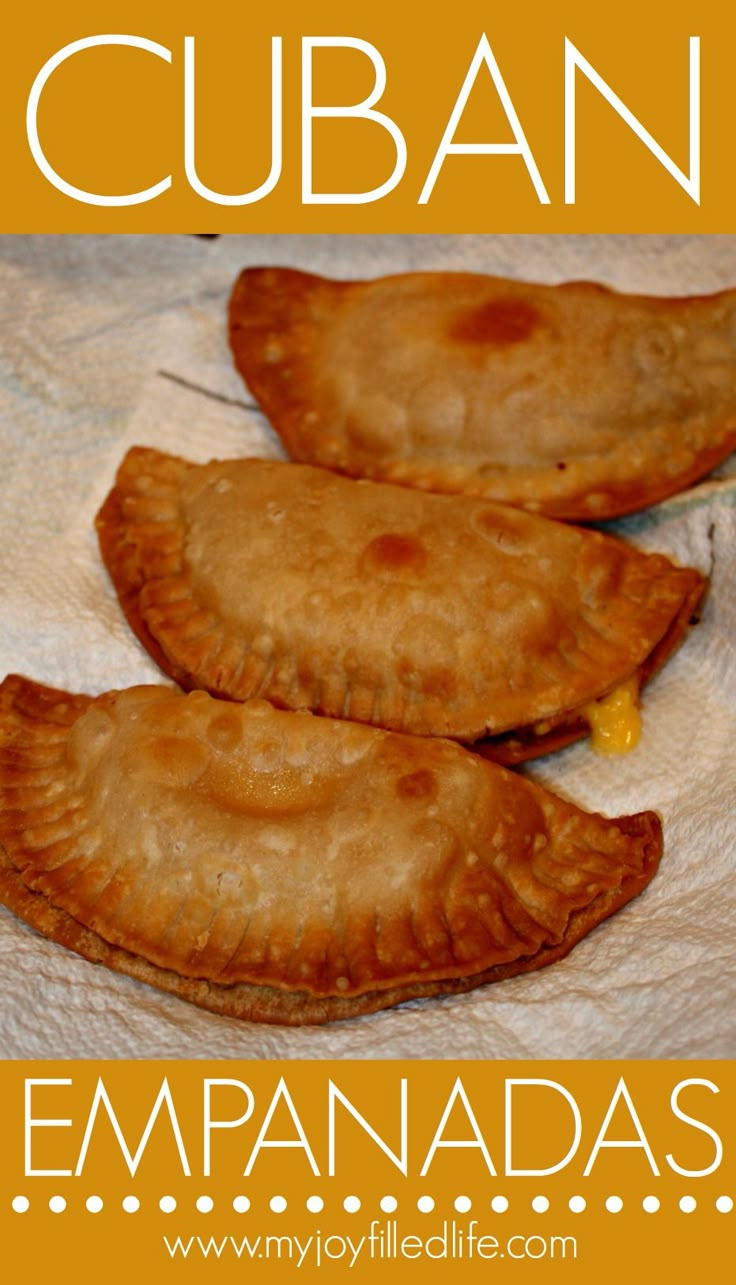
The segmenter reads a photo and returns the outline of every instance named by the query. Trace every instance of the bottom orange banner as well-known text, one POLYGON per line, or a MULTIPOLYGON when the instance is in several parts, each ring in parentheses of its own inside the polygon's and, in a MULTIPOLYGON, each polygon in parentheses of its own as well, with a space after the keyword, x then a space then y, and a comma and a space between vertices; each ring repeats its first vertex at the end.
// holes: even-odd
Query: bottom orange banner
POLYGON ((113 1285, 133 1278, 198 1281, 349 1275, 351 1279, 479 1279, 490 1275, 515 1280, 645 1281, 658 1271, 678 1283, 711 1266, 724 1271, 734 1234, 734 1064, 722 1062, 201 1062, 7 1062, 0 1065, 2 1114, 0 1201, 6 1276, 65 1283, 102 1274, 113 1285))

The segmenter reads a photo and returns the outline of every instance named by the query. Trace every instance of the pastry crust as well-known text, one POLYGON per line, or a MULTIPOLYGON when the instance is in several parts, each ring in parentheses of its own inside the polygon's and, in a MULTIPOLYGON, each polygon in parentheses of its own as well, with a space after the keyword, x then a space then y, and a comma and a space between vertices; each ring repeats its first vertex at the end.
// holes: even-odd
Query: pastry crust
POLYGON ((661 826, 653 813, 612 820, 589 814, 449 742, 425 740, 274 709, 264 702, 238 705, 152 686, 97 697, 76 697, 12 676, 0 688, 0 900, 40 931, 85 956, 225 1015, 285 1023, 318 1022, 353 1016, 423 995, 455 993, 560 959, 588 931, 644 888, 661 856, 661 826))
POLYGON ((371 482, 354 482, 324 470, 267 460, 216 461, 202 466, 136 447, 126 457, 97 520, 102 555, 132 628, 162 668, 182 685, 240 701, 261 696, 284 708, 301 708, 420 735, 442 735, 470 743, 489 736, 488 753, 514 763, 548 748, 551 731, 565 743, 586 731, 578 709, 636 675, 643 678, 680 638, 706 584, 697 571, 676 567, 660 555, 644 555, 610 536, 561 524, 468 497, 436 496, 371 482))
POLYGON ((482 496, 562 519, 597 520, 635 511, 688 487, 719 464, 736 447, 736 290, 694 298, 652 298, 622 294, 584 281, 549 287, 472 274, 414 273, 368 281, 338 282, 286 268, 245 269, 235 284, 230 303, 230 339, 236 365, 294 459, 361 476, 434 491, 482 496))

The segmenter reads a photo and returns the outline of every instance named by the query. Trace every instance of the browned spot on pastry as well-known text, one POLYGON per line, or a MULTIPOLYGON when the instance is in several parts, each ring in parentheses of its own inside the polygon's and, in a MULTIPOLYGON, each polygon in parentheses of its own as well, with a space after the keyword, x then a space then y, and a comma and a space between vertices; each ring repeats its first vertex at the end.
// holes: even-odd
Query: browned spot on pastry
POLYGON ((242 739, 242 726, 240 717, 235 712, 225 711, 212 719, 207 728, 207 734, 210 744, 216 749, 229 752, 235 749, 242 739))
POLYGON ((419 573, 424 570, 427 559, 426 549, 420 540, 414 537, 396 533, 386 533, 372 540, 366 547, 361 556, 361 570, 372 572, 392 571, 401 572, 406 571, 419 573))
POLYGON ((523 299, 504 297, 491 301, 462 315, 450 331, 450 338, 462 342, 476 344, 494 344, 500 347, 515 344, 527 339, 540 321, 539 313, 535 307, 523 299))
POLYGON ((147 742, 143 752, 149 770, 161 784, 180 787, 192 784, 201 776, 207 765, 209 757, 206 747, 200 741, 187 737, 162 735, 147 742))
POLYGON ((447 668, 438 666, 427 673, 424 688, 425 694, 436 697, 442 700, 453 700, 457 693, 457 682, 452 672, 447 668))
POLYGON ((400 777, 397 782, 397 792, 401 798, 431 799, 436 796, 437 790, 437 783, 434 773, 427 769, 421 769, 412 773, 400 777))

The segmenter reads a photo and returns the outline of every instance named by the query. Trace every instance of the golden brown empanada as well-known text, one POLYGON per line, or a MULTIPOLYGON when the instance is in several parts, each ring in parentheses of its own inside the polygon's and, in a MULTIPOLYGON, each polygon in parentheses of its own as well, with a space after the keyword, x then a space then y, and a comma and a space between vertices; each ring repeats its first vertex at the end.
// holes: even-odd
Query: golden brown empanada
POLYGON ((673 299, 627 296, 584 281, 551 287, 471 274, 439 273, 410 274, 363 282, 337 282, 285 268, 244 270, 235 286, 230 303, 230 337, 236 365, 295 459, 362 476, 435 491, 482 496, 559 518, 589 520, 629 513, 683 489, 715 467, 736 447, 736 289, 707 297, 673 299))
POLYGON ((586 734, 584 707, 626 681, 642 682, 679 639, 704 589, 703 577, 658 555, 646 556, 610 536, 557 523, 483 500, 436 495, 348 478, 306 466, 252 458, 199 465, 137 447, 127 455, 97 522, 102 554, 129 620, 140 639, 165 671, 183 685, 241 701, 258 695, 286 708, 303 708, 414 734, 447 736, 468 742, 491 736, 486 752, 504 762, 518 761, 586 734))
POLYGON ((661 826, 652 812, 613 820, 589 814, 448 741, 409 737, 300 713, 277 711, 261 700, 241 705, 152 685, 92 698, 72 696, 11 676, 0 687, 0 899, 41 931, 84 955, 232 1016, 299 1024, 351 1016, 422 995, 461 990, 535 968, 564 955, 590 929, 642 890, 655 871, 661 851, 661 826))

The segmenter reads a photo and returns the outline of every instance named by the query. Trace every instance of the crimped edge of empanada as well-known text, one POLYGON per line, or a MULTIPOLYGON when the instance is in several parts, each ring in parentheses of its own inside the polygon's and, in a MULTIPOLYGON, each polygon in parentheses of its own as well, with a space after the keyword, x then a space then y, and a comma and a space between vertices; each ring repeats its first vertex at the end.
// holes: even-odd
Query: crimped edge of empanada
MULTIPOLYGON (((97 964, 179 997, 220 1016, 252 1022, 290 1026, 315 1025, 346 1020, 388 1009, 411 1000, 457 995, 539 969, 563 959, 591 930, 640 894, 655 874, 659 858, 652 834, 652 851, 642 874, 626 878, 615 896, 609 893, 594 904, 572 914, 567 935, 559 945, 546 947, 533 955, 471 976, 398 986, 349 998, 338 996, 321 997, 302 992, 241 983, 230 985, 183 977, 109 943, 68 914, 52 905, 43 895, 28 888, 0 845, 0 903, 44 937, 97 964)), ((635 828, 635 823, 652 815, 645 813, 629 818, 635 836, 648 833, 648 827, 635 828)))
MULTIPOLYGON (((123 540, 128 524, 124 513, 122 489, 116 484, 107 497, 95 518, 95 526, 102 558, 127 621, 135 635, 152 658, 161 669, 188 691, 196 686, 193 677, 169 658, 148 628, 140 610, 139 597, 145 581, 140 558, 140 540, 137 545, 123 540)), ((193 467, 189 462, 155 452, 145 447, 133 447, 127 452, 118 472, 129 462, 160 455, 161 461, 171 461, 173 480, 181 476, 193 467)), ((168 536, 169 561, 166 572, 182 571, 181 551, 183 543, 182 535, 175 528, 176 510, 171 506, 168 529, 164 534, 164 540, 168 536)), ((145 530, 140 534, 146 539, 149 533, 145 530)))
MULTIPOLYGON (((505 503, 560 520, 585 522, 606 520, 636 512, 684 490, 712 471, 736 449, 736 411, 723 422, 677 421, 653 426, 640 436, 635 454, 628 447, 568 462, 563 473, 556 465, 520 471, 499 469, 482 475, 463 464, 410 456, 385 461, 355 449, 316 409, 320 398, 314 394, 318 364, 320 295, 329 296, 333 307, 357 289, 371 286, 371 280, 336 280, 290 268, 248 267, 237 277, 229 302, 229 338, 235 365, 294 460, 320 465, 353 477, 364 477, 437 493, 464 494, 505 503), (669 468, 681 456, 682 465, 662 476, 661 461, 667 459, 669 468)), ((546 292, 583 291, 614 296, 622 293, 597 283, 573 281, 553 286, 503 282, 510 289, 532 289, 546 292)), ((634 295, 655 307, 665 307, 733 293, 726 291, 680 300, 634 295)), ((421 274, 435 279, 477 275, 437 272, 421 274)), ((396 274, 383 279, 401 281, 414 274, 396 274)))
MULTIPOLYGON (((176 488, 182 477, 197 465, 146 447, 132 447, 118 470, 116 482, 97 515, 96 526, 101 554, 127 620, 136 637, 160 668, 186 690, 201 688, 223 699, 245 699, 262 694, 277 705, 281 702, 269 691, 262 692, 255 676, 244 666, 261 664, 250 655, 246 642, 239 646, 196 598, 184 555, 185 532, 176 504, 176 488), (187 665, 150 630, 140 601, 148 583, 168 578, 176 593, 175 607, 186 613, 186 629, 192 632, 179 649, 191 658, 187 665), (131 498, 131 481, 139 473, 155 482, 150 494, 135 497, 136 519, 125 513, 131 498), (151 521, 140 520, 140 504, 150 504, 151 521)), ((585 737, 590 729, 579 709, 573 708, 546 720, 541 731, 535 723, 497 735, 483 736, 471 743, 486 757, 508 767, 547 754, 585 737)), ((680 605, 665 632, 639 667, 624 677, 636 679, 640 690, 682 641, 706 591, 708 582, 697 570, 669 565, 673 583, 668 590, 675 601, 680 594, 680 605)), ((625 678, 620 678, 596 695, 603 698, 625 678)), ((367 722, 352 708, 347 716, 367 722)))
MULTIPOLYGON (((472 748, 487 758, 503 766, 512 767, 564 748, 590 735, 590 726, 584 715, 576 709, 555 720, 548 720, 545 726, 549 730, 541 730, 534 725, 495 737, 487 737, 476 742, 472 748)), ((678 613, 673 619, 669 628, 637 671, 636 676, 639 692, 659 671, 682 642, 691 626, 698 623, 710 582, 701 576, 686 596, 678 613)), ((606 698, 604 692, 599 699, 606 698)))
MULTIPOLYGON (((453 995, 537 969, 561 959, 600 922, 617 911, 646 887, 657 869, 662 850, 661 824, 655 813, 646 812, 605 822, 631 841, 625 863, 622 859, 618 886, 600 892, 584 906, 570 911, 563 939, 527 955, 471 975, 406 982, 352 996, 311 994, 301 991, 243 982, 228 984, 175 973, 111 943, 25 882, 22 870, 15 866, 6 847, 0 844, 0 902, 44 936, 87 959, 174 994, 220 1015, 251 1021, 289 1025, 316 1024, 360 1016, 410 1000, 439 995, 453 995)), ((60 737, 88 707, 93 698, 74 696, 13 674, 0 685, 0 730, 12 725, 13 734, 4 749, 4 794, 34 790, 33 781, 36 769, 43 775, 49 760, 59 756, 60 737), (13 767, 19 737, 18 770, 13 767)), ((22 802, 12 820, 11 831, 23 817, 22 802)))

